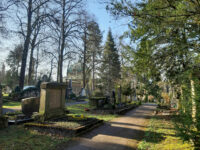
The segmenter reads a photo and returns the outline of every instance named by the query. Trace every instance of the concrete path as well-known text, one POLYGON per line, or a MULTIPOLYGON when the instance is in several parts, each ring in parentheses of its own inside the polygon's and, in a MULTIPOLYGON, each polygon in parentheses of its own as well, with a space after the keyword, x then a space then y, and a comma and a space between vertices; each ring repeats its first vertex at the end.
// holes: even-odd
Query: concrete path
POLYGON ((63 145, 62 145, 61 149, 68 150, 128 150, 132 150, 137 149, 137 144, 143 139, 145 127, 147 126, 149 120, 152 116, 156 106, 155 104, 145 104, 129 112, 125 115, 118 118, 116 118, 94 130, 82 136, 83 137, 76 138, 63 145))

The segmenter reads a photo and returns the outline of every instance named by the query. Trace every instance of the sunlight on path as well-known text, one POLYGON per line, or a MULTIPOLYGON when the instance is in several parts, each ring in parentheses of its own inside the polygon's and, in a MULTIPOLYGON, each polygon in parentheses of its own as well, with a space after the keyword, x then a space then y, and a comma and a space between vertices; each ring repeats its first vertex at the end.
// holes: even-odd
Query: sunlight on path
POLYGON ((127 150, 132 149, 132 150, 137 148, 137 144, 143 139, 145 127, 147 126, 148 122, 152 115, 156 107, 156 105, 150 104, 145 104, 129 112, 125 115, 118 118, 116 118, 94 130, 86 134, 79 138, 75 138, 75 139, 66 144, 65 150, 117 150, 127 150))

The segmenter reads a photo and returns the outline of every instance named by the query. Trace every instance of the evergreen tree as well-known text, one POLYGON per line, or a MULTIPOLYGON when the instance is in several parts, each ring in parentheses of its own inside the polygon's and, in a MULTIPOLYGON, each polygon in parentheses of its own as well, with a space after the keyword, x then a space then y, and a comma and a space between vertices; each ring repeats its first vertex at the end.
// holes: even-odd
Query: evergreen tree
POLYGON ((131 64, 134 64, 134 69, 141 74, 143 74, 149 79, 160 74, 166 80, 174 87, 174 91, 176 91, 177 99, 179 99, 180 122, 179 122, 177 130, 181 137, 185 140, 193 141, 195 149, 200 149, 200 96, 199 92, 200 88, 199 84, 200 78, 200 69, 199 65, 200 59, 199 35, 200 31, 199 24, 199 12, 200 8, 199 1, 177 0, 173 1, 169 0, 157 0, 141 1, 137 3, 128 0, 111 0, 110 5, 107 7, 113 15, 117 16, 133 18, 129 25, 129 32, 127 32, 126 37, 130 37, 132 41, 140 41, 139 48, 136 52, 131 46, 126 46, 127 51, 133 54, 134 59, 131 64), (147 51, 143 53, 145 49, 147 51), (146 67, 149 68, 147 71, 146 67))
POLYGON ((102 64, 100 70, 100 76, 105 90, 106 90, 110 93, 112 89, 113 89, 115 84, 118 79, 120 79, 120 65, 119 56, 116 48, 115 45, 111 30, 109 30, 106 43, 104 48, 102 64))

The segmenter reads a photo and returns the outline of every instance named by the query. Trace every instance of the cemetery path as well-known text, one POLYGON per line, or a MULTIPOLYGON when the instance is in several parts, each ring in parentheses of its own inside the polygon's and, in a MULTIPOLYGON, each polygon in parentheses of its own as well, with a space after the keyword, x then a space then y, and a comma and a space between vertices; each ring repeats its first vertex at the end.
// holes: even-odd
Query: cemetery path
POLYGON ((137 145, 143 138, 145 131, 145 129, 148 123, 149 119, 153 116, 153 112, 156 108, 156 104, 144 104, 139 107, 135 109, 130 111, 126 114, 123 116, 114 119, 95 129, 80 137, 74 139, 63 145, 59 148, 66 150, 127 150, 131 149, 132 150, 137 149, 137 145))

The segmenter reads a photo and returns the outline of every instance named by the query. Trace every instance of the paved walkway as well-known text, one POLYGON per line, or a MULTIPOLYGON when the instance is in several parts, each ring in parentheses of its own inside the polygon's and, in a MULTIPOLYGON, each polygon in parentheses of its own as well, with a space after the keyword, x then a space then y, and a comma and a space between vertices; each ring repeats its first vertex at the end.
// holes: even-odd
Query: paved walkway
POLYGON ((151 104, 144 104, 136 109, 132 110, 122 117, 116 118, 94 130, 78 138, 75 138, 64 145, 63 144, 61 149, 68 150, 127 150, 131 149, 132 150, 137 149, 137 145, 142 139, 144 135, 144 131, 146 126, 147 126, 149 118, 151 118, 154 110, 155 110, 156 106, 157 105, 151 104))

